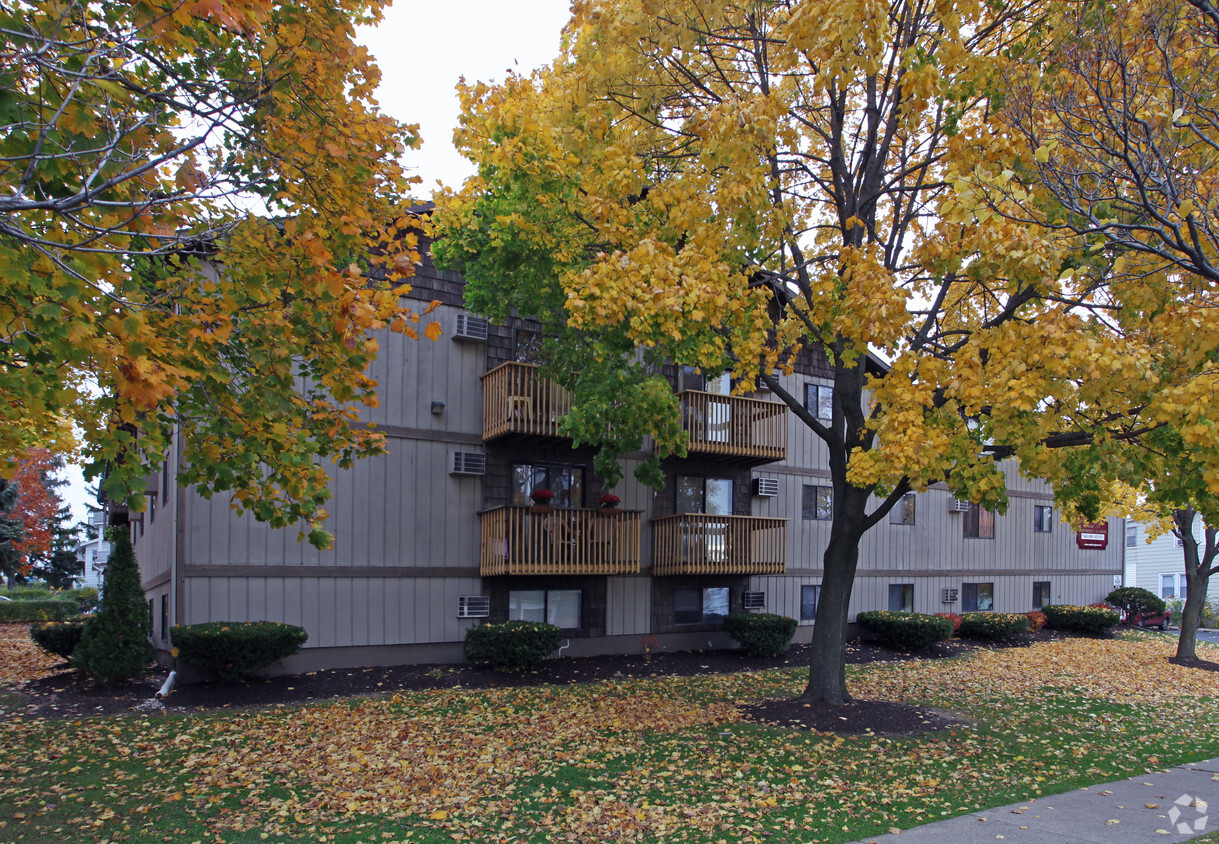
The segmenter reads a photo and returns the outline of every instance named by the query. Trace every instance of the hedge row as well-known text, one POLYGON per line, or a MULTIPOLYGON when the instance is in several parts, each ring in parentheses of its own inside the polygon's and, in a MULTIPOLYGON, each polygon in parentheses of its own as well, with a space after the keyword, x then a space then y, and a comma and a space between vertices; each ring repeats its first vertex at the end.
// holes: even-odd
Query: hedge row
POLYGON ((883 645, 899 649, 912 650, 924 649, 936 643, 950 638, 953 632, 953 622, 949 619, 936 616, 908 612, 872 611, 858 613, 855 621, 883 645))
POLYGON ((74 600, 57 599, 31 599, 0 602, 0 622, 36 622, 62 620, 77 613, 78 605, 74 600))
POLYGON ((464 646, 465 657, 471 663, 514 670, 522 670, 535 667, 550 654, 559 648, 563 636, 561 628, 547 623, 519 621, 490 623, 471 628, 467 631, 464 646))
POLYGON ((1120 620, 1119 613, 1115 610, 1100 607, 1064 605, 1047 605, 1042 608, 1047 620, 1047 626, 1056 629, 1077 631, 1095 635, 1105 633, 1117 625, 1120 620))
POLYGON ((178 652, 178 657, 184 664, 214 675, 223 682, 245 681, 254 676, 262 669, 299 651, 308 638, 306 631, 301 627, 277 622, 259 621, 255 622, 215 622, 191 625, 179 625, 171 628, 171 640, 178 652))

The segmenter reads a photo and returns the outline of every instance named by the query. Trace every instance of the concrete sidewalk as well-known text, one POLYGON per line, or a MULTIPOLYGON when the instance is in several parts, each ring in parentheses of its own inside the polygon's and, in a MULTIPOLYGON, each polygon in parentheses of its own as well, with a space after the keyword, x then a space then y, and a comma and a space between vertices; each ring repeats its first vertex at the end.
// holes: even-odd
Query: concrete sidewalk
POLYGON ((1219 831, 1219 758, 1183 765, 1163 772, 1149 773, 1118 782, 1102 784, 986 810, 889 834, 865 838, 853 844, 992 844, 997 840, 1022 844, 1075 844, 1082 841, 1098 844, 1125 844, 1129 842, 1183 842, 1207 832, 1219 831))

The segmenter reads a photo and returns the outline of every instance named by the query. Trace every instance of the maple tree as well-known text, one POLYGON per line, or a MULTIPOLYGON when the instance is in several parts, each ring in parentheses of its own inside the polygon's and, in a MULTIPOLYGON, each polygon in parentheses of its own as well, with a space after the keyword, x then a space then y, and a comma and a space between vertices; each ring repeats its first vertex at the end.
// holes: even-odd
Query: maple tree
POLYGON ((1102 442, 1046 470, 1060 475, 1057 484, 1065 500, 1099 507, 1101 502, 1171 530, 1181 539, 1188 589, 1177 656, 1195 659, 1197 626, 1210 575, 1219 571, 1219 550, 1213 525, 1219 524, 1219 439, 1215 432, 1219 387, 1219 11, 1212 3, 1141 0, 1107 7, 1067 4, 1055 7, 1041 40, 1011 69, 1008 95, 996 115, 998 125, 1024 147, 1007 172, 980 173, 975 190, 996 213, 1072 240, 1083 255, 1081 274, 1104 278, 1108 294, 1095 313, 1143 349, 1130 376, 1108 384, 1114 393, 1103 401, 1111 414, 1131 406, 1148 432, 1127 442, 1102 442), (1207 525, 1200 545, 1192 528, 1198 515, 1207 525))
POLYGON ((24 579, 34 570, 34 560, 51 556, 59 522, 61 503, 54 489, 61 483, 52 478, 60 462, 47 448, 35 448, 24 454, 9 477, 0 481, 0 573, 7 578, 10 585, 18 579, 24 579))
MULTIPOLYGON (((1147 427, 1129 386, 1145 374, 1146 334, 1127 337, 1095 313, 1110 302, 1106 277, 1076 270, 1089 259, 1074 238, 994 212, 982 180, 1003 178, 1024 149, 1016 136, 993 126, 996 105, 1007 94, 1010 68, 1053 9, 1050 3, 708 3, 691 0, 576 3, 560 59, 532 76, 465 87, 459 145, 480 169, 461 189, 438 196, 439 257, 467 274, 470 301, 496 317, 508 307, 583 334, 583 358, 610 368, 626 363, 636 384, 661 382, 655 359, 731 375, 740 390, 759 379, 827 446, 834 507, 812 644, 808 699, 845 701, 844 632, 861 539, 908 492, 945 480, 956 495, 1002 510, 1007 504, 1002 456, 1041 476, 1058 472, 1056 451, 1069 445, 1137 439, 1147 427), (833 418, 821 419, 783 379, 799 354, 823 354, 833 375, 833 418)), ((650 426, 661 453, 682 453, 675 398, 668 392, 638 424, 650 426)), ((574 416, 619 402, 561 359, 552 370, 575 394, 574 416)))
POLYGON ((378 434, 354 423, 358 403, 375 403, 374 383, 364 370, 378 348, 367 332, 379 327, 414 335, 419 317, 403 304, 404 282, 418 260, 413 217, 402 198, 410 181, 396 160, 402 149, 418 143, 417 132, 381 114, 373 97, 380 73, 354 37, 356 27, 380 20, 382 0, 143 0, 112 3, 17 1, 0 9, 0 268, 6 287, 0 306, 0 391, 8 422, 0 432, 0 458, 11 458, 36 442, 64 451, 73 448, 71 425, 83 431, 91 476, 104 472, 107 496, 143 509, 143 475, 163 462, 174 427, 183 435, 180 481, 204 492, 231 491, 235 507, 278 526, 304 520, 315 543, 325 545, 326 460, 342 464, 382 449, 378 434))

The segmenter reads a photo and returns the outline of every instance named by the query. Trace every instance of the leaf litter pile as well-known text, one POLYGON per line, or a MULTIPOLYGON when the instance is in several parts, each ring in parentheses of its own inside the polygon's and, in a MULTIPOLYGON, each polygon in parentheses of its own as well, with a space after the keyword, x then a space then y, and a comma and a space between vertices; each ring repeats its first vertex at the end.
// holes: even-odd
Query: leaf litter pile
POLYGON ((803 688, 803 671, 788 668, 745 673, 612 680, 564 686, 433 689, 311 705, 169 716, 134 715, 77 719, 0 717, 0 840, 191 841, 491 842, 500 841, 844 841, 1219 754, 1219 673, 1172 665, 1172 640, 1146 635, 1103 640, 1065 639, 1018 648, 975 651, 964 658, 878 663, 850 668, 850 692, 859 699, 913 705, 931 713, 954 712, 958 722, 923 734, 830 733, 746 720, 742 713, 762 700, 790 698, 803 688))

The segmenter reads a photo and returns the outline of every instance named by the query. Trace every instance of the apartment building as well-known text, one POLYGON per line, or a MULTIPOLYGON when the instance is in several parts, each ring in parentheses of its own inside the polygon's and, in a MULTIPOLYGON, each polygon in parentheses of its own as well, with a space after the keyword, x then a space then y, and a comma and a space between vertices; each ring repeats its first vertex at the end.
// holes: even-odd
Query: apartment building
MULTIPOLYGON (((643 455, 628 456, 617 508, 604 508, 590 449, 576 449, 557 429, 569 401, 563 391, 540 376, 533 361, 538 337, 526 324, 493 325, 464 310, 462 277, 424 264, 411 297, 442 303, 434 315, 445 328, 437 343, 386 334, 371 374, 379 381, 380 405, 362 412, 387 438, 388 454, 334 472, 328 529, 336 536, 335 548, 322 552, 298 540, 296 529, 277 530, 232 513, 222 496, 209 500, 169 483, 176 465, 149 483, 150 508, 131 525, 159 648, 168 651, 171 624, 272 619, 304 626, 310 641, 284 668, 291 671, 347 666, 459 661, 465 630, 485 620, 530 619, 557 623, 569 633, 568 655, 660 649, 729 647, 720 619, 729 611, 762 610, 800 619, 799 640, 811 636, 832 505, 827 455, 819 440, 767 392, 729 396, 726 381, 675 368, 669 373, 690 438, 688 457, 668 460, 663 490, 635 483, 631 472, 643 455), (536 502, 531 494, 544 487, 553 496, 536 502)), ((1000 516, 956 500, 945 487, 911 495, 864 539, 850 614, 876 608, 948 613, 987 609, 1024 612, 1049 602, 1090 603, 1101 599, 1122 575, 1122 542, 1087 540, 1057 519, 1051 490, 1007 466, 1010 509, 1000 516)), ((809 354, 786 379, 814 410, 826 407, 830 371, 809 354)))

